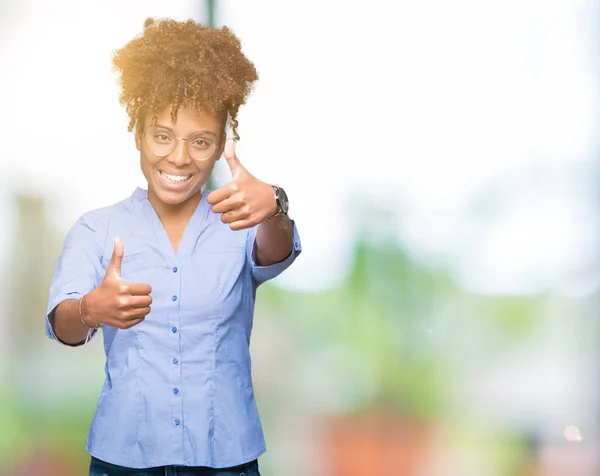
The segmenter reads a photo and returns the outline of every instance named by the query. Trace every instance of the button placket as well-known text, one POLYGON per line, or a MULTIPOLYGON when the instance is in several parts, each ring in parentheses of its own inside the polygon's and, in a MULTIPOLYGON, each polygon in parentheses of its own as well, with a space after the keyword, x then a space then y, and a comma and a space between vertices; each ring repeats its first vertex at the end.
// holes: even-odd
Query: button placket
POLYGON ((169 269, 171 288, 169 291, 173 292, 169 309, 168 314, 170 361, 170 374, 169 391, 171 394, 171 411, 173 428, 178 428, 182 425, 183 405, 181 395, 181 368, 180 361, 182 353, 181 348, 180 328, 181 328, 179 297, 181 290, 181 276, 179 264, 175 263, 169 269))

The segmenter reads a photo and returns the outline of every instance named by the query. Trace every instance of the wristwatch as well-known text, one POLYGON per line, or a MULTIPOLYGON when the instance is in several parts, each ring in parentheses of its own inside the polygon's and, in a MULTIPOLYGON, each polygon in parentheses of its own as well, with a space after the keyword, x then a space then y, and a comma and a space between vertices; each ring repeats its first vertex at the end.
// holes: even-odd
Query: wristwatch
POLYGON ((275 192, 275 198, 277 207, 277 211, 273 217, 276 217, 281 215, 285 215, 287 216, 289 208, 289 201, 286 193, 283 188, 276 185, 272 185, 275 192))

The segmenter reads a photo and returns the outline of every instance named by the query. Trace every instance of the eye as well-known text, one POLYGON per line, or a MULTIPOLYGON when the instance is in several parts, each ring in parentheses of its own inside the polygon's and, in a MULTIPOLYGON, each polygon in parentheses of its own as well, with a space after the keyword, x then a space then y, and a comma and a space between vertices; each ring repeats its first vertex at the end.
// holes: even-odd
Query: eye
POLYGON ((154 135, 154 139, 158 142, 160 142, 164 143, 171 142, 171 138, 168 134, 162 133, 157 133, 154 135))
POLYGON ((213 143, 210 139, 203 137, 194 137, 190 142, 190 144, 193 148, 198 149, 207 149, 211 147, 213 143))

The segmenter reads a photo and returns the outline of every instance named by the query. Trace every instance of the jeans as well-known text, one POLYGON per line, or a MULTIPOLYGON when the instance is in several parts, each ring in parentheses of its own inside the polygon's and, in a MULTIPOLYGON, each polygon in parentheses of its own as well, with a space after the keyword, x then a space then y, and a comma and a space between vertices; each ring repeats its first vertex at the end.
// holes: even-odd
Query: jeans
POLYGON ((89 476, 260 476, 257 460, 236 467, 217 469, 206 467, 168 466, 156 467, 144 469, 134 469, 111 464, 92 457, 91 460, 89 476))

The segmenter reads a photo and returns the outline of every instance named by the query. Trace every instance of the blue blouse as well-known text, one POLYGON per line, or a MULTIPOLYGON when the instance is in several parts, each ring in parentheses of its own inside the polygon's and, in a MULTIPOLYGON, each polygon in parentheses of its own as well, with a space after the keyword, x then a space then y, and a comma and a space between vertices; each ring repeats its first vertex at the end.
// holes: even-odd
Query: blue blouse
POLYGON ((257 286, 284 271, 302 251, 295 223, 293 252, 284 261, 270 266, 257 266, 253 253, 257 227, 234 232, 214 214, 203 196, 182 237, 176 254, 145 190, 138 188, 131 197, 114 205, 84 214, 69 232, 51 284, 46 324, 48 337, 57 339, 47 317, 64 299, 77 299, 96 288, 102 280, 112 255, 114 238, 121 237, 124 247, 121 276, 124 281, 149 283, 152 288, 151 312, 142 323, 125 330, 106 326, 102 327, 106 357, 105 380, 85 448, 95 457, 113 464, 134 468, 170 465, 224 467, 239 465, 255 459, 265 451, 265 443, 252 387, 249 345, 257 286))

